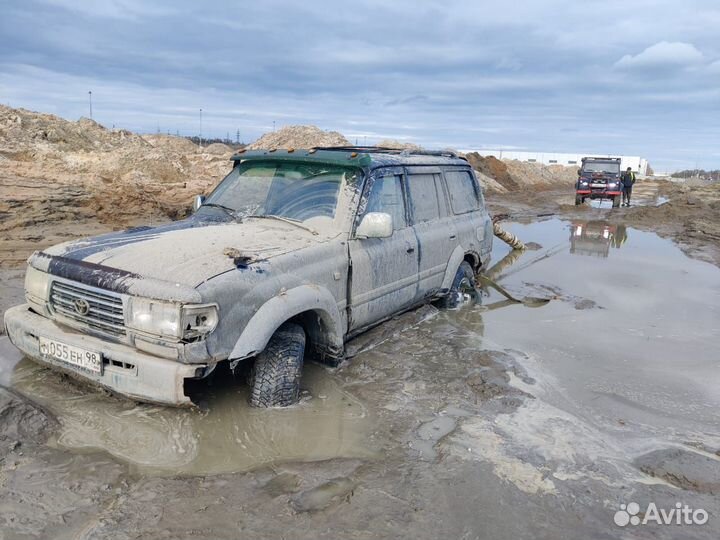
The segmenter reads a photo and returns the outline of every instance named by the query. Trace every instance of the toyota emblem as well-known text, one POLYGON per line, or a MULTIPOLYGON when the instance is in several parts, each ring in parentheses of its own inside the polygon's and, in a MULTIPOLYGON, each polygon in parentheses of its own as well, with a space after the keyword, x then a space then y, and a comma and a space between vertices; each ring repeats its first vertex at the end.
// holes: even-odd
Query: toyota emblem
POLYGON ((73 301, 75 311, 80 315, 87 315, 89 311, 90 307, 89 303, 85 299, 79 298, 73 301))

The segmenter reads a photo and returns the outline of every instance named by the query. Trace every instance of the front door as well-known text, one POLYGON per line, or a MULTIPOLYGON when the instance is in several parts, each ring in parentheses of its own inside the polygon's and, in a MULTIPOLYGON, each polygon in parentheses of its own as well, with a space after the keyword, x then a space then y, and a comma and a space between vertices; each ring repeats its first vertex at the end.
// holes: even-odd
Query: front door
MULTIPOLYGON (((350 239, 349 244, 351 266, 349 303, 350 307, 349 324, 350 331, 365 328, 413 304, 417 291, 418 259, 418 246, 416 236, 408 221, 401 169, 376 171, 368 180, 361 209, 364 205, 363 215, 369 212, 383 212, 391 215, 393 222, 393 234, 386 238, 350 239)), ((356 223, 363 218, 361 214, 356 223)))

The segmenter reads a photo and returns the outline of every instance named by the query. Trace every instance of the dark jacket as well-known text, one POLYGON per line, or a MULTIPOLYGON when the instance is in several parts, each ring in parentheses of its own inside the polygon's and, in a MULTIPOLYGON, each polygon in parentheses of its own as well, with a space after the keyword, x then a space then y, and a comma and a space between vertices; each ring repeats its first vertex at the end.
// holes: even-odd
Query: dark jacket
POLYGON ((621 181, 624 187, 627 188, 631 188, 635 182, 635 174, 631 171, 626 171, 622 173, 621 177, 621 181))

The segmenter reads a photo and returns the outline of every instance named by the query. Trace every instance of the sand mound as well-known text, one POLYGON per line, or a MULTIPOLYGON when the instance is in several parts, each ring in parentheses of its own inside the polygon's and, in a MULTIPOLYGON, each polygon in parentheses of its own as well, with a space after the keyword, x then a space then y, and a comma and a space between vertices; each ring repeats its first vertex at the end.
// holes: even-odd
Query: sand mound
POLYGON ((423 147, 414 143, 404 142, 392 139, 385 139, 380 141, 375 145, 379 147, 395 149, 413 151, 419 151, 423 150, 423 147))
POLYGON ((200 147, 188 139, 180 137, 159 134, 157 135, 141 135, 142 138, 154 147, 165 151, 169 151, 181 153, 200 153, 200 147))
POLYGON ((232 148, 225 144, 221 143, 213 143, 202 149, 204 153, 223 156, 232 154, 234 152, 232 148))
POLYGON ((531 163, 514 160, 510 160, 502 162, 506 165, 508 172, 513 179, 521 185, 529 184, 533 185, 552 184, 566 184, 573 185, 577 178, 577 167, 568 167, 561 165, 546 165, 535 163, 531 163))
MULTIPOLYGON (((560 165, 545 166, 541 164, 524 162, 514 160, 502 161, 492 156, 484 157, 473 151, 465 156, 476 171, 493 180, 506 191, 515 191, 531 186, 538 189, 557 187, 561 185, 573 185, 577 177, 576 167, 567 167, 560 165)), ((487 188, 491 191, 501 191, 494 184, 489 184, 487 188)))
POLYGON ((89 118, 82 118, 76 122, 71 122, 53 115, 38 113, 22 109, 14 109, 0 105, 0 152, 6 156, 22 159, 29 159, 33 153, 48 154, 59 152, 98 151, 108 151, 122 147, 145 147, 149 144, 141 137, 125 130, 109 130, 89 118))
POLYGON ((295 126, 286 126, 277 131, 265 134, 252 144, 248 145, 247 149, 252 150, 271 149, 306 148, 310 148, 318 146, 346 146, 351 144, 344 136, 337 132, 333 131, 324 131, 315 126, 307 126, 297 125, 295 126))
MULTIPOLYGON (((28 235, 41 243, 50 233, 44 225, 74 225, 82 229, 98 222, 109 228, 117 228, 132 224, 157 221, 179 216, 187 212, 195 194, 206 192, 230 170, 231 147, 221 144, 213 144, 204 149, 184 138, 162 135, 139 135, 123 130, 109 130, 91 119, 83 118, 75 122, 52 115, 0 106, 0 158, 2 165, 0 172, 0 243, 21 235, 28 235)), ((0 248, 0 260, 4 257, 0 248)))

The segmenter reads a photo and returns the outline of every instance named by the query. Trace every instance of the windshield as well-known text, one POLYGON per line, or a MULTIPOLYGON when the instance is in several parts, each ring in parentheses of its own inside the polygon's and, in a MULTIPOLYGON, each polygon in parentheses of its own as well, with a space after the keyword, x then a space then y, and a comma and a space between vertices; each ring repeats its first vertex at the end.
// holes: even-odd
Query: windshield
POLYGON ((292 220, 303 221, 319 217, 334 219, 341 185, 345 182, 354 185, 360 177, 360 170, 330 164, 272 161, 247 161, 235 167, 232 171, 207 198, 201 209, 223 207, 231 212, 236 218, 241 219, 250 216, 277 216, 292 220))
POLYGON ((620 164, 617 162, 585 162, 582 167, 582 172, 596 172, 598 173, 602 172, 615 173, 620 173, 620 164))

